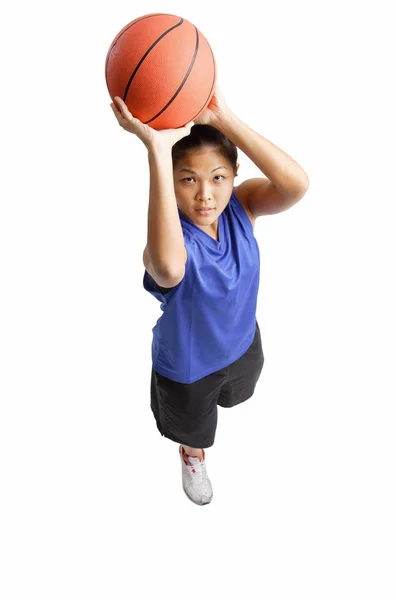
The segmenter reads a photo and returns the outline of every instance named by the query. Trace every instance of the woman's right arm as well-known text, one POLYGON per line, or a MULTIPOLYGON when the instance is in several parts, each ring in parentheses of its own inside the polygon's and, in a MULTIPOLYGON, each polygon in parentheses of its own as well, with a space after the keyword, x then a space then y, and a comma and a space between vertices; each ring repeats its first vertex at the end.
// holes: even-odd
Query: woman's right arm
POLYGON ((178 212, 174 188, 171 147, 154 145, 148 146, 148 158, 150 170, 150 185, 148 215, 147 249, 154 272, 162 278, 166 278, 168 285, 163 287, 170 287, 176 285, 184 277, 186 258, 186 252, 183 233, 178 212))
POLYGON ((147 251, 151 269, 156 276, 156 281, 162 287, 171 287, 178 284, 184 275, 187 253, 184 244, 184 239, 176 202, 173 179, 172 146, 180 139, 190 134, 194 121, 189 122, 183 127, 157 131, 133 117, 125 103, 120 98, 116 97, 118 108, 111 102, 111 107, 121 127, 139 137, 147 147, 150 172, 150 185, 148 214, 147 251))

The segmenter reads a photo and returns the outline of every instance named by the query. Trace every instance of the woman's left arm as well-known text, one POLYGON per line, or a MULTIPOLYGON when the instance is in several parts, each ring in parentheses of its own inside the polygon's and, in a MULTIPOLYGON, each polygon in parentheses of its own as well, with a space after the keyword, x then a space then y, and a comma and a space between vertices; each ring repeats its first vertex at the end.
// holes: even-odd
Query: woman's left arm
POLYGON ((267 139, 252 129, 233 114, 225 115, 213 125, 248 156, 256 165, 271 181, 278 189, 282 193, 288 196, 299 195, 307 190, 309 186, 309 180, 307 175, 298 163, 278 147, 267 139))
POLYGON ((300 197, 309 188, 309 180, 307 175, 298 163, 274 144, 252 129, 238 118, 227 106, 221 91, 218 86, 208 107, 200 117, 193 121, 197 124, 208 124, 216 128, 245 153, 271 181, 281 194, 290 197, 296 196, 300 197))

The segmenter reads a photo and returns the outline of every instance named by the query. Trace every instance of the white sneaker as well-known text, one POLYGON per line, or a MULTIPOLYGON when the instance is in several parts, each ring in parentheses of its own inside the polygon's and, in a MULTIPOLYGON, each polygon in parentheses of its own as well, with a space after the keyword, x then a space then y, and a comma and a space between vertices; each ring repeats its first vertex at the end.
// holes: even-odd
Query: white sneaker
POLYGON ((182 478, 183 488, 188 497, 195 503, 201 505, 207 504, 212 500, 213 494, 211 483, 206 473, 205 456, 204 448, 203 450, 203 458, 193 457, 186 454, 182 445, 180 445, 179 450, 182 466, 182 478))

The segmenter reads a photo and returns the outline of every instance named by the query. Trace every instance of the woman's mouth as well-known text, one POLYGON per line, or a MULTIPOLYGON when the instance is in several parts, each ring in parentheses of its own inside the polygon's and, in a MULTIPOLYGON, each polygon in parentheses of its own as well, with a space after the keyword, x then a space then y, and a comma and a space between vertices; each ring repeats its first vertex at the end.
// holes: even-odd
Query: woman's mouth
POLYGON ((210 214, 214 209, 215 208, 211 208, 209 209, 197 209, 197 213, 198 212, 202 215, 204 216, 210 214))

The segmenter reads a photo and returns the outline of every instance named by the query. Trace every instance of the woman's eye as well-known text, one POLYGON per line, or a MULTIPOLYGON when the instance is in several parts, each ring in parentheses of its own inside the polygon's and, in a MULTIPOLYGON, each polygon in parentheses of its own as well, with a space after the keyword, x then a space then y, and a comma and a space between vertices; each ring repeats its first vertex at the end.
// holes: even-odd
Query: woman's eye
MULTIPOLYGON (((189 180, 193 180, 193 178, 191 177, 185 177, 187 178, 183 178, 182 181, 185 182, 189 183, 188 179, 189 180)), ((224 179, 224 176, 220 175, 216 175, 215 178, 217 177, 219 178, 224 179)), ((217 181, 219 181, 218 179, 217 181)))

